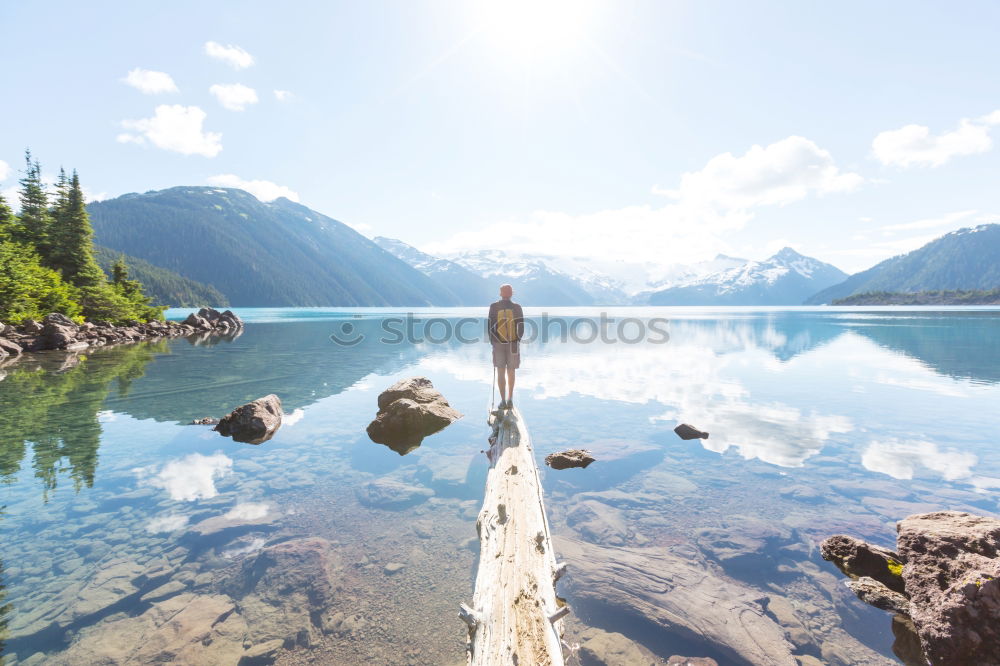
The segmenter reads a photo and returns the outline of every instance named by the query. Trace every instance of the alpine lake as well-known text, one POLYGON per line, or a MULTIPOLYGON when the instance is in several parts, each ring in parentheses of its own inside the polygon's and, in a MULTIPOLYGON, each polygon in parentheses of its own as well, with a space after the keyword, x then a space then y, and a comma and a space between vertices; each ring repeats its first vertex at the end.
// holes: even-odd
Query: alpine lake
MULTIPOLYGON (((478 555, 476 525, 486 477, 492 373, 480 309, 236 309, 246 328, 237 338, 187 338, 6 359, 0 367, 0 577, 4 665, 178 662, 233 665, 250 653, 262 664, 464 664, 465 630, 457 605, 470 600, 478 555), (425 375, 464 417, 404 454, 371 441, 366 433, 379 393, 401 378, 425 375), (191 420, 222 416, 244 403, 274 392, 284 402, 284 423, 273 438, 259 445, 237 443, 191 420)), ((818 542, 840 532, 892 547, 898 519, 944 508, 997 516, 1000 493, 1000 310, 991 308, 525 308, 533 338, 524 343, 514 399, 531 432, 558 557, 570 567, 557 588, 572 608, 565 635, 575 661, 602 651, 663 664, 672 655, 716 658, 720 664, 779 663, 782 649, 799 657, 792 664, 894 664, 908 648, 890 615, 861 603, 843 584, 844 576, 819 555, 818 542), (586 469, 551 470, 543 457, 568 448, 588 448, 597 460, 586 469), (672 430, 680 422, 710 432, 709 438, 683 441, 672 430)), ((167 317, 182 320, 190 310, 172 310, 167 317)))

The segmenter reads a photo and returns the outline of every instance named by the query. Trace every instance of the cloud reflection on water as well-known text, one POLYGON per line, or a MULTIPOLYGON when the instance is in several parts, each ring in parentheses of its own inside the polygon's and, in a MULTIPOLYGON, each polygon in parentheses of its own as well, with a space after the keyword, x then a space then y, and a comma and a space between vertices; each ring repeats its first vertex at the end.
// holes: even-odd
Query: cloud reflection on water
POLYGON ((233 460, 220 452, 209 456, 197 453, 193 453, 183 458, 166 463, 155 476, 150 468, 139 468, 134 470, 141 484, 166 489, 171 498, 176 501, 189 501, 214 498, 218 493, 215 484, 216 478, 221 479, 232 472, 233 460))
MULTIPOLYGON (((528 351, 532 356, 518 376, 517 386, 532 392, 533 399, 554 399, 576 394, 608 400, 638 404, 657 403, 667 409, 651 421, 685 421, 710 431, 711 438, 699 441, 704 448, 721 454, 733 447, 741 456, 785 467, 798 467, 819 452, 832 435, 853 431, 852 419, 814 409, 806 410, 775 400, 755 401, 739 375, 748 364, 780 372, 782 362, 775 359, 786 352, 790 337, 770 327, 730 321, 721 327, 683 322, 673 324, 670 345, 614 345, 544 344, 528 351)), ((432 354, 418 363, 423 373, 446 372, 462 380, 483 381, 484 369, 480 350, 465 348, 446 354, 432 354)), ((810 346, 799 336, 793 336, 800 351, 810 346)))
POLYGON ((889 439, 882 441, 873 441, 862 455, 862 465, 869 470, 882 473, 897 479, 912 479, 917 468, 923 467, 939 474, 948 482, 972 477, 972 468, 978 464, 978 457, 974 454, 953 449, 941 449, 935 443, 926 441, 889 439))

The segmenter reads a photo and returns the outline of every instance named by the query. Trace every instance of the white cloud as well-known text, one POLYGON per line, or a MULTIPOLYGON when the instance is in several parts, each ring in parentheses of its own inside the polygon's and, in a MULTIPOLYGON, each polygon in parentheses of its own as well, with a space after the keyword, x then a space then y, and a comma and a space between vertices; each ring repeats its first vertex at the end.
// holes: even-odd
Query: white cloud
POLYGON ((927 126, 911 124, 898 129, 881 132, 873 139, 872 148, 875 156, 883 165, 893 165, 902 167, 923 166, 935 167, 943 165, 953 157, 988 152, 992 147, 990 129, 992 125, 1000 124, 1000 110, 976 119, 962 119, 957 129, 933 136, 927 126))
POLYGON ((249 67, 254 64, 254 57, 241 47, 234 45, 223 45, 213 41, 207 41, 204 47, 206 54, 213 58, 222 60, 236 69, 243 69, 249 67))
POLYGON ((198 106, 169 105, 158 105, 154 117, 135 120, 123 120, 121 126, 136 133, 127 132, 117 135, 117 142, 143 144, 148 141, 157 147, 187 155, 196 154, 208 157, 214 157, 222 150, 221 133, 204 131, 203 124, 207 114, 198 106))
POLYGON ((247 105, 258 103, 258 97, 255 90, 242 84, 236 83, 234 84, 215 84, 210 87, 209 91, 219 102, 225 108, 232 111, 244 111, 247 105))
POLYGON ((287 187, 265 180, 246 180, 234 174, 219 174, 208 178, 207 182, 211 185, 222 187, 230 187, 245 190, 260 200, 265 202, 274 200, 280 197, 284 197, 292 201, 299 202, 299 194, 287 187))
POLYGON ((122 81, 146 94, 154 94, 180 92, 171 76, 164 72, 136 68, 130 71, 122 81))
POLYGON ((4 161, 0 159, 0 182, 6 180, 9 176, 12 170, 8 164, 4 161))
POLYGON ((911 222, 888 225, 880 228, 884 231, 891 231, 922 229, 926 229, 956 224, 961 220, 977 213, 977 210, 966 210, 964 211, 957 211, 937 217, 918 220, 911 222))
POLYGON ((173 532, 185 526, 188 522, 188 517, 179 515, 173 514, 155 518, 149 521, 146 526, 146 531, 150 533, 166 533, 173 532))
POLYGON ((144 469, 136 470, 142 483, 166 490, 174 501, 193 501, 199 499, 210 499, 218 494, 214 481, 232 472, 233 460, 220 452, 210 456, 194 453, 181 459, 169 462, 153 478, 142 478, 148 476, 148 470, 144 469))
POLYGON ((663 207, 640 205, 575 215, 550 211, 537 211, 524 218, 508 219, 485 225, 478 230, 459 233, 447 241, 425 244, 419 248, 432 253, 444 254, 486 247, 531 254, 544 253, 575 257, 600 257, 607 261, 652 262, 661 265, 711 259, 725 244, 719 239, 723 233, 742 228, 754 215, 754 208, 770 205, 785 205, 814 194, 850 191, 864 181, 858 174, 840 171, 829 152, 805 138, 792 136, 764 147, 754 146, 741 157, 726 153, 711 158, 702 170, 685 174, 676 189, 654 188, 654 192, 671 197, 674 201, 663 207))
POLYGON ((885 441, 873 441, 862 455, 862 463, 867 469, 885 474, 897 479, 912 479, 917 467, 921 466, 939 474, 946 480, 951 481, 967 478, 972 475, 972 469, 978 462, 978 458, 973 454, 952 449, 942 450, 935 443, 923 441, 890 439, 885 441))
POLYGON ((293 95, 290 91, 284 90, 279 90, 277 89, 272 92, 278 101, 286 101, 290 99, 293 95))
POLYGON ((655 187, 654 192, 685 202, 695 202, 724 209, 745 209, 765 205, 783 205, 803 199, 811 192, 824 193, 849 191, 860 185, 864 180, 858 174, 842 172, 836 165, 831 154, 811 141, 800 136, 791 136, 764 147, 755 144, 745 155, 737 157, 730 153, 723 153, 711 159, 702 170, 684 174, 677 189, 671 190, 655 187))

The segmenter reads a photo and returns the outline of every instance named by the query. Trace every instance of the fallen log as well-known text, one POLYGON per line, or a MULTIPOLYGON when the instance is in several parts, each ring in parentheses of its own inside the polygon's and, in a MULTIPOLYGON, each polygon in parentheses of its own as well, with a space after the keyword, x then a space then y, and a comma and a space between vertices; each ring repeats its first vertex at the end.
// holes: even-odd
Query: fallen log
POLYGON ((564 662, 562 646, 562 619, 570 610, 555 594, 555 583, 566 568, 556 562, 543 502, 542 489, 527 428, 518 410, 500 411, 493 419, 494 435, 487 455, 490 461, 483 506, 477 521, 481 549, 472 605, 461 604, 459 615, 468 625, 468 663, 474 666, 489 666, 513 664, 540 666, 562 666, 564 662))

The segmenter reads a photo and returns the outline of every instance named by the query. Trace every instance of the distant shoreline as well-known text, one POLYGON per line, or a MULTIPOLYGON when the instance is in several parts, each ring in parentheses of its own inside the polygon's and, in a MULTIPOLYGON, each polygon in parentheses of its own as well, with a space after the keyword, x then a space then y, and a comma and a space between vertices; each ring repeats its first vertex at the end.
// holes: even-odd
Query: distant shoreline
POLYGON ((858 294, 839 299, 834 299, 830 305, 1000 305, 1000 288, 988 290, 948 290, 909 292, 887 292, 881 291, 858 294))

